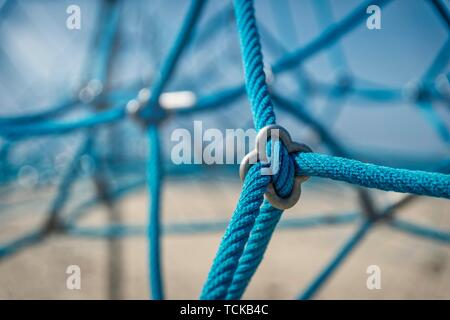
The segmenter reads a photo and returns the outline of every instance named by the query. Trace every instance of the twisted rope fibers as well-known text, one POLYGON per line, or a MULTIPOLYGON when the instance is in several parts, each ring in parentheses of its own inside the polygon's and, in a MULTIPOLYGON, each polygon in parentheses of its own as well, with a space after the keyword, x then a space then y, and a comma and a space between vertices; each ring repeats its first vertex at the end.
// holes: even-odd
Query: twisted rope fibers
MULTIPOLYGON (((265 204, 265 211, 276 211, 277 214, 265 214, 258 218, 261 214, 260 209, 266 188, 272 177, 264 177, 256 174, 259 188, 255 190, 248 190, 244 187, 236 209, 226 233, 223 238, 219 249, 201 295, 202 299, 222 299, 227 298, 234 299, 240 297, 260 262, 276 224, 280 219, 282 211, 276 210, 269 205, 265 204), (242 223, 244 224, 242 235, 237 237, 227 235, 242 223), (229 252, 227 248, 235 248, 229 252), (246 204, 241 206, 241 202, 246 204)), ((273 110, 273 105, 267 87, 259 37, 254 12, 253 2, 236 0, 235 5, 236 20, 240 36, 246 83, 246 89, 251 104, 255 128, 259 130, 264 127, 275 123, 275 116, 273 110)), ((292 191, 295 172, 292 159, 283 145, 279 143, 281 171, 272 178, 278 195, 287 196, 292 191)), ((253 175, 258 166, 253 166, 253 175)), ((246 177, 245 182, 250 179, 246 177)))
MULTIPOLYGON (((255 210, 262 205, 261 189, 255 190, 255 195, 243 188, 239 202, 229 226, 224 236, 203 289, 201 299, 236 299, 240 298, 262 259, 275 227, 281 216, 282 212, 265 203, 264 214, 255 210), (229 235, 235 224, 239 225, 244 220, 246 221, 242 237, 234 238, 229 235), (243 202, 253 209, 242 213, 239 205, 243 202), (230 252, 225 248, 233 248, 237 249, 230 252)), ((323 172, 328 178, 342 180, 367 187, 374 187, 382 189, 386 186, 390 190, 427 195, 435 195, 450 198, 450 180, 447 175, 432 173, 389 168, 380 166, 374 167, 351 160, 345 164, 341 162, 340 158, 313 154, 299 154, 296 158, 299 174, 320 176, 323 172), (315 163, 308 163, 308 159, 315 163)), ((236 19, 240 36, 247 91, 251 105, 256 130, 260 130, 264 126, 275 122, 272 103, 266 86, 261 50, 252 0, 234 0, 236 19)), ((359 242, 372 224, 373 220, 368 220, 343 249, 341 257, 338 257, 336 264, 359 242)), ((290 167, 290 157, 282 146, 280 161, 281 172, 278 176, 288 177, 284 174, 290 167)), ((286 179, 282 186, 288 195, 291 189, 286 188, 286 179)), ((342 152, 338 146, 332 144, 338 151, 342 152)), ((311 293, 316 291, 316 287, 312 286, 311 293)), ((287 196, 279 191, 275 188, 281 196, 287 196)), ((275 175, 274 180, 277 188, 277 180, 275 175)), ((328 277, 325 271, 324 279, 328 277)))
MULTIPOLYGON (((201 296, 205 299, 235 299, 240 298, 261 261, 272 234, 283 212, 272 207, 262 198, 268 184, 272 181, 279 196, 290 195, 294 173, 333 179, 371 188, 438 197, 450 198, 449 176, 437 173, 398 169, 362 163, 354 160, 317 154, 301 154, 289 155, 283 145, 276 145, 280 150, 280 172, 273 177, 261 176, 259 163, 251 167, 244 184, 241 196, 232 219, 226 231, 201 296)), ((150 275, 152 296, 156 299, 163 299, 163 293, 160 260, 160 201, 162 178, 161 155, 158 126, 162 118, 157 113, 162 111, 158 105, 159 97, 171 76, 200 16, 204 1, 193 0, 173 47, 166 58, 157 80, 153 83, 151 99, 140 115, 150 124, 147 130, 149 145, 147 180, 151 201, 148 234, 150 246, 150 275)), ((182 115, 228 104, 247 92, 251 105, 255 126, 258 130, 276 121, 272 102, 268 92, 263 69, 263 61, 252 1, 234 0, 235 9, 241 44, 246 86, 238 85, 201 98, 194 108, 177 110, 177 114, 182 115)), ((79 121, 53 122, 45 119, 58 115, 74 103, 70 101, 55 108, 34 115, 5 118, 0 118, 0 134, 9 139, 20 139, 39 135, 64 133, 83 128, 90 128, 125 118, 125 108, 121 105, 79 121), (18 126, 29 121, 36 122, 46 120, 29 126, 18 126)), ((329 27, 318 37, 304 47, 287 54, 273 65, 273 74, 285 71, 303 62, 324 48, 328 47, 356 26, 365 16, 365 9, 369 4, 386 5, 390 0, 370 1, 359 6, 343 19, 329 27)), ((374 223, 370 220, 363 223, 356 233, 343 248, 331 265, 309 288, 302 297, 311 297, 340 263, 360 241, 374 223)), ((335 153, 347 157, 346 151, 325 128, 305 111, 295 111, 297 106, 274 94, 275 100, 289 109, 312 126, 335 153)), ((391 225, 400 230, 441 241, 448 241, 448 234, 436 232, 407 222, 394 220, 391 225)), ((42 232, 34 232, 0 248, 0 257, 5 256, 26 245, 42 240, 42 232)), ((448 24, 448 11, 438 0, 431 1, 444 21, 448 24)), ((107 60, 112 47, 102 46, 101 60, 107 60)), ((99 64, 96 73, 104 76, 107 71, 99 64)), ((433 71, 440 71, 439 62, 436 58, 433 71)), ((447 44, 443 48, 444 58, 449 59, 445 51, 447 44)), ((67 185, 63 180, 61 186, 67 185)), ((117 14, 113 20, 119 19, 117 14)))
POLYGON ((295 156, 296 163, 300 174, 309 176, 324 177, 331 179, 350 183, 369 188, 376 188, 382 190, 445 198, 450 199, 450 178, 448 174, 392 168, 363 163, 359 161, 347 159, 315 153, 302 153, 295 156))

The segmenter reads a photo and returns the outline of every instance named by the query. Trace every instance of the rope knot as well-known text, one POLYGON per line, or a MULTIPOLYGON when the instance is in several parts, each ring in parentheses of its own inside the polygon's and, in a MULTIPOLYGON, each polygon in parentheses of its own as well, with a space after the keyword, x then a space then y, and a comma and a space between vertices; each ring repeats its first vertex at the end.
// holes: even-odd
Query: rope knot
POLYGON ((271 179, 266 191, 265 196, 272 206, 279 209, 287 209, 295 205, 299 198, 301 193, 301 183, 307 179, 307 177, 296 175, 296 168, 293 156, 293 153, 302 152, 311 152, 311 149, 306 145, 293 142, 288 132, 282 127, 278 125, 270 125, 261 129, 256 138, 256 148, 251 152, 245 156, 241 163, 240 170, 241 179, 244 180, 250 166, 258 162, 262 163, 261 175, 270 175, 271 179))
POLYGON ((286 198, 292 193, 293 189, 296 170, 295 169, 295 164, 294 159, 289 153, 285 145, 279 140, 275 141, 272 140, 268 142, 266 151, 270 160, 268 164, 273 167, 277 167, 272 176, 271 180, 273 184, 274 190, 281 198, 286 198))

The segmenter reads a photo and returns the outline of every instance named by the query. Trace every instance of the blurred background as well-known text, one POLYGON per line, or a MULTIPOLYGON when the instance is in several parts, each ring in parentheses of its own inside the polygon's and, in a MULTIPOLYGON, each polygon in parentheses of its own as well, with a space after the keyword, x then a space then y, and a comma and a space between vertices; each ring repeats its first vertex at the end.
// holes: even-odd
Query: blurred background
MULTIPOLYGON (((276 103, 277 122, 286 127, 295 140, 309 144, 315 152, 343 155, 366 162, 420 170, 449 170, 441 165, 450 159, 450 59, 448 1, 394 0, 381 8, 381 30, 366 27, 367 12, 351 30, 288 71, 276 75, 270 68, 288 53, 308 46, 358 8, 371 3, 353 0, 257 0, 255 6, 268 78, 273 92, 291 100, 301 113, 276 103), (320 134, 321 127, 329 131, 338 147, 320 134)), ((42 299, 146 299, 148 295, 148 246, 146 234, 149 198, 146 188, 146 163, 149 152, 145 130, 130 116, 89 129, 69 130, 57 134, 6 136, 0 137, 0 299, 42 299), (81 266, 82 290, 68 290, 66 268, 71 265, 81 266)), ((151 86, 177 34, 190 2, 186 0, 100 0, 94 1, 0 0, 0 129, 12 126, 17 133, 34 125, 56 121, 71 123, 127 105, 143 89, 151 86), (80 29, 67 28, 68 6, 80 8, 80 29)), ((202 121, 204 129, 247 129, 253 127, 248 99, 244 95, 194 112, 182 103, 181 113, 170 98, 164 107, 176 110, 160 124, 164 180, 162 200, 162 261, 164 282, 168 299, 197 299, 225 228, 235 206, 241 188, 237 165, 175 165, 171 160, 171 151, 175 144, 170 138, 173 131, 181 127, 193 132, 193 121, 202 121)), ((416 196, 390 220, 377 226, 324 285, 315 299, 450 299, 450 201, 416 196), (369 290, 366 284, 370 264, 381 268, 381 290, 369 290)), ((365 214, 356 189, 347 184, 313 178, 304 185, 301 201, 286 213, 244 298, 265 299, 294 299, 337 252, 365 214)), ((238 36, 231 1, 210 0, 167 88, 167 92, 186 92, 198 103, 242 84, 243 75, 238 36)), ((381 209, 404 198, 398 193, 370 190, 374 206, 381 209)))

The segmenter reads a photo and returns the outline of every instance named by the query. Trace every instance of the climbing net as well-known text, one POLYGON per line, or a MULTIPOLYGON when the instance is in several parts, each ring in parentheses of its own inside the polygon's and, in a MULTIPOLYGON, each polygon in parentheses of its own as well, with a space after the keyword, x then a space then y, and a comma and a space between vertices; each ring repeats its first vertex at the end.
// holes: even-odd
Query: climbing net
MULTIPOLYGON (((327 125, 317 118, 297 99, 289 98, 274 85, 269 88, 267 73, 275 76, 295 70, 296 81, 308 88, 306 71, 297 69, 302 63, 334 45, 354 28, 367 20, 367 6, 376 5, 382 8, 393 1, 389 0, 375 0, 362 3, 340 20, 327 26, 318 36, 296 50, 288 51, 274 37, 269 36, 271 44, 284 54, 270 67, 264 65, 259 34, 270 32, 256 22, 253 0, 235 0, 232 8, 227 6, 203 25, 204 32, 197 27, 207 1, 193 0, 189 7, 169 52, 162 60, 154 77, 141 83, 118 89, 107 83, 116 49, 115 45, 122 5, 121 0, 104 0, 99 21, 97 44, 93 49, 86 72, 88 80, 76 96, 63 99, 57 104, 26 115, 0 117, 0 134, 4 140, 0 154, 2 158, 2 184, 8 184, 18 171, 7 160, 9 152, 27 139, 81 132, 84 138, 62 175, 56 195, 51 203, 46 221, 40 228, 0 245, 0 260, 5 258, 56 233, 75 235, 94 235, 115 238, 138 232, 146 232, 149 242, 149 276, 152 299, 164 299, 160 260, 161 232, 160 214, 164 163, 161 148, 161 129, 164 120, 224 108, 247 94, 250 103, 254 127, 258 132, 277 124, 274 109, 275 105, 311 128, 333 155, 328 155, 315 152, 300 152, 289 147, 289 140, 278 143, 280 170, 273 176, 260 174, 265 163, 259 162, 247 168, 240 198, 226 230, 201 294, 202 299, 240 299, 263 258, 271 237, 283 213, 283 206, 278 206, 264 198, 269 186, 281 200, 289 198, 298 186, 295 182, 297 177, 317 177, 346 182, 354 185, 361 204, 361 215, 320 216, 297 221, 302 226, 355 221, 360 216, 360 224, 356 231, 338 251, 334 257, 308 286, 299 298, 308 300, 315 294, 371 229, 383 222, 397 229, 445 243, 450 243, 450 233, 433 229, 396 218, 395 213, 421 195, 450 199, 449 161, 444 159, 439 165, 426 171, 402 169, 366 163, 351 159, 357 157, 330 132, 327 125), (169 94, 166 89, 181 62, 183 55, 194 38, 198 46, 205 44, 220 28, 221 16, 236 23, 240 40, 241 56, 244 67, 245 82, 199 96, 187 103, 173 106, 164 103, 163 96, 169 94), (145 179, 115 188, 111 186, 105 170, 106 162, 99 151, 97 136, 99 127, 131 118, 145 132, 148 140, 147 175, 145 179), (150 200, 148 228, 136 230, 120 223, 112 223, 105 228, 87 230, 77 227, 76 222, 90 207, 99 201, 111 207, 120 196, 134 190, 146 182, 150 200), (62 212, 71 194, 71 188, 80 174, 80 165, 87 154, 94 164, 93 176, 97 191, 96 197, 82 204, 68 215, 63 216, 62 212), (381 209, 375 207, 369 188, 406 193, 405 197, 381 209), (74 120, 64 120, 62 116, 80 106, 91 108, 91 112, 74 120)), ((435 101, 448 105, 450 100, 448 76, 442 73, 448 62, 450 51, 450 41, 447 40, 423 76, 409 87, 409 95, 433 128, 446 144, 450 146, 450 136, 446 124, 432 108, 435 101)), ((401 90, 379 87, 366 88, 357 86, 356 79, 344 76, 335 85, 317 84, 315 90, 322 91, 330 98, 342 97, 351 93, 377 101, 391 101, 402 98, 401 90)), ((428 2, 448 30, 450 26, 450 14, 446 6, 438 0, 428 2)), ((215 228, 206 224, 184 227, 188 230, 215 228)), ((13 5, 13 1, 6 1, 1 8, 3 16, 13 5)))

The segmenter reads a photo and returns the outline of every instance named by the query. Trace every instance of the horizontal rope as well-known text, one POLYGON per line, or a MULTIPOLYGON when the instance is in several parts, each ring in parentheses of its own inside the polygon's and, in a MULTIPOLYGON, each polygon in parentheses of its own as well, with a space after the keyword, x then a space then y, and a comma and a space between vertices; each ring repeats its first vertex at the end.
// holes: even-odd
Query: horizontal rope
POLYGON ((54 121, 42 122, 31 125, 10 126, 0 127, 0 135, 13 140, 45 135, 62 134, 72 132, 79 129, 96 127, 96 126, 117 121, 124 118, 126 115, 125 107, 122 105, 112 108, 110 110, 99 112, 81 119, 72 121, 54 121))
MULTIPOLYGON (((45 110, 34 112, 36 113, 29 114, 6 116, 0 117, 0 125, 13 125, 28 124, 32 122, 42 121, 42 120, 56 116, 71 110, 74 108, 70 108, 80 103, 78 99, 68 99, 60 103, 45 110)), ((36 109, 42 109, 41 107, 36 109)))
POLYGON ((436 197, 450 198, 450 175, 446 174, 431 172, 402 169, 364 163, 359 161, 338 157, 314 153, 301 153, 294 156, 298 167, 298 174, 302 175, 319 177, 346 182, 369 188, 374 188, 386 191, 391 191, 436 197))
POLYGON ((104 104, 108 105, 113 104, 118 104, 119 101, 128 101, 136 96, 136 93, 140 90, 140 86, 134 85, 118 88, 91 98, 93 100, 84 102, 78 98, 68 98, 56 104, 45 109, 42 107, 27 108, 27 110, 41 110, 39 111, 16 114, 6 116, 0 116, 0 126, 3 130, 3 126, 15 126, 36 124, 43 123, 50 123, 56 120, 55 117, 60 117, 72 111, 85 107, 91 107, 97 104, 104 104))
MULTIPOLYGON (((332 213, 328 214, 318 214, 309 216, 289 218, 281 220, 276 229, 287 230, 306 229, 328 225, 347 225, 359 219, 360 215, 356 213, 332 213)), ((77 236, 91 238, 131 237, 142 236, 146 236, 148 232, 146 226, 138 225, 113 224, 111 225, 97 227, 87 226, 67 225, 66 230, 67 234, 77 236)), ((205 221, 177 222, 167 223, 162 225, 162 235, 187 235, 223 232, 226 228, 229 222, 228 220, 215 220, 211 221, 205 221)))

